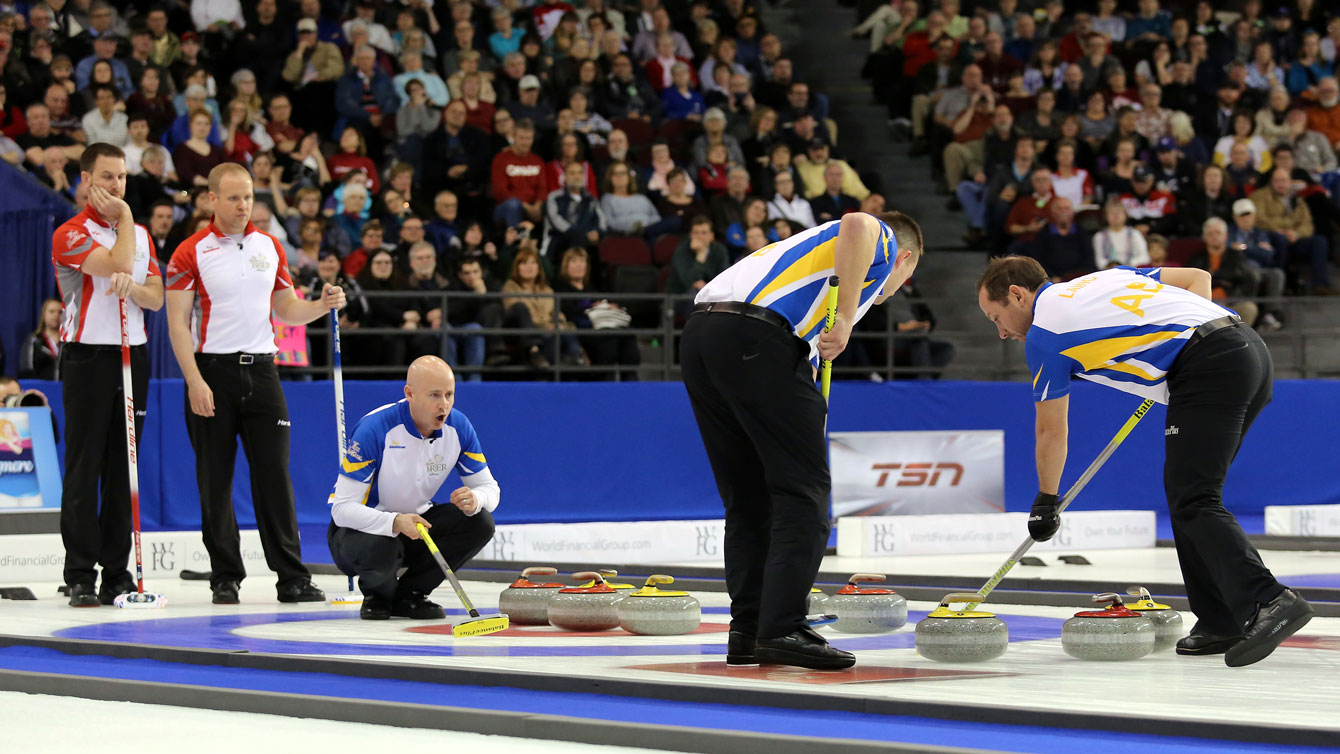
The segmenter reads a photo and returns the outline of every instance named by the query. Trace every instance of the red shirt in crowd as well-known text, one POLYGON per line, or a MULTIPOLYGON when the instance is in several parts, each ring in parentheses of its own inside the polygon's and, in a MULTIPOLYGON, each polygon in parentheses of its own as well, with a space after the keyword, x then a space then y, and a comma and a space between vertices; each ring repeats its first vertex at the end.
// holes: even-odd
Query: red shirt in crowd
POLYGON ((327 161, 327 166, 333 181, 340 182, 351 171, 356 169, 364 171, 368 175, 370 192, 375 195, 380 192, 380 181, 376 164, 370 158, 354 153, 342 153, 331 156, 327 161))
POLYGON ((493 121, 496 108, 493 104, 481 100, 477 102, 475 107, 471 108, 468 101, 462 100, 466 104, 467 110, 466 124, 477 128, 487 134, 493 134, 493 121))
POLYGON ((357 277, 366 264, 370 256, 369 252, 365 249, 360 247, 351 252, 344 259, 342 263, 344 273, 346 277, 351 279, 357 277))
POLYGON ((509 146, 492 159, 491 178, 494 201, 499 203, 515 197, 527 205, 543 201, 546 196, 545 187, 545 163, 540 157, 532 152, 519 156, 509 146))
MULTIPOLYGON (((563 164, 558 160, 553 160, 546 164, 544 172, 545 180, 544 196, 551 192, 564 187, 564 176, 565 170, 563 164)), ((589 162, 583 162, 587 176, 587 192, 594 197, 599 197, 595 175, 589 162)))
MULTIPOLYGON (((1039 196, 1035 194, 1028 194, 1017 199, 1011 209, 1006 221, 1006 228, 1017 225, 1026 226, 1038 219, 1049 220, 1049 205, 1054 195, 1039 196)), ((1027 232, 1014 237, 1020 241, 1032 241, 1036 236, 1035 232, 1027 232)))

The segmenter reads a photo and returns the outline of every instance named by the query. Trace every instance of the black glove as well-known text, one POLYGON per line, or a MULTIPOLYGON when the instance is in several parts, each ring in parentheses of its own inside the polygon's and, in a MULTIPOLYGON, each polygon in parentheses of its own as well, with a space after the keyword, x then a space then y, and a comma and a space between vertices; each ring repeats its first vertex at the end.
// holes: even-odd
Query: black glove
POLYGON ((1034 501, 1028 521, 1028 531, 1034 541, 1043 542, 1051 539, 1060 528, 1059 503, 1058 495, 1039 492, 1034 501))

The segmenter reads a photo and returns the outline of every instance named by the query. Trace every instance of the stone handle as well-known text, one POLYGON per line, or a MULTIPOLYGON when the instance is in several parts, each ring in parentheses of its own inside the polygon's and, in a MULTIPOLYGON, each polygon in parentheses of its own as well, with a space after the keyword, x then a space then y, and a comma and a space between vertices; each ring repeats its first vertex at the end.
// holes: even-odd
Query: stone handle
POLYGON ((658 584, 672 584, 675 580, 672 576, 661 574, 652 574, 644 581, 644 586, 649 587, 653 587, 658 584))
POLYGON ((1138 597, 1143 601, 1153 602, 1152 596, 1148 590, 1142 586, 1133 586, 1128 588, 1127 593, 1128 595, 1138 597))
POLYGON ((1122 596, 1116 593, 1103 593, 1092 595, 1092 602, 1099 604, 1104 603, 1111 603, 1112 606, 1120 606, 1124 604, 1122 596))
POLYGON ((557 569, 552 567, 528 567, 522 571, 522 578, 528 578, 531 576, 549 576, 557 574, 557 569))
POLYGON ((574 581, 593 580, 603 585, 604 579, 602 573, 587 571, 573 573, 571 577, 574 581))
POLYGON ((974 592, 972 593, 952 593, 944 597, 940 602, 940 606, 948 608, 954 603, 975 604, 984 601, 983 595, 974 592))
POLYGON ((618 571, 613 569, 603 569, 598 571, 599 574, 604 577, 607 578, 618 576, 618 571))
POLYGON ((851 576, 848 583, 854 586, 859 582, 885 582, 886 576, 882 574, 864 573, 858 573, 851 576))

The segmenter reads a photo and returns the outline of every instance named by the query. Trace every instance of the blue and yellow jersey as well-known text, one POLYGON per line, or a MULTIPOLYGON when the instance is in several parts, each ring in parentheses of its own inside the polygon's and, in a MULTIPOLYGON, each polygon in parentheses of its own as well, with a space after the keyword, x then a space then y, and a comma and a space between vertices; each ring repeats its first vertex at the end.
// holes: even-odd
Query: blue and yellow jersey
POLYGON ((1166 374, 1197 326, 1234 313, 1183 288, 1160 283, 1161 270, 1120 267, 1088 275, 1063 284, 1044 284, 1035 297, 1033 325, 1026 335, 1026 357, 1032 377, 1034 401, 1043 402, 1068 395, 1072 375, 1166 404, 1168 399, 1166 374))
MULTIPOLYGON (((695 297, 695 303, 738 301, 765 307, 781 315, 790 323, 796 335, 810 344, 812 361, 817 360, 817 339, 823 328, 826 312, 827 280, 834 272, 834 257, 841 220, 835 220, 809 229, 767 246, 741 259, 704 286, 695 297)), ((858 311, 852 322, 859 321, 880 293, 896 262, 897 246, 893 231, 880 221, 880 236, 871 266, 862 284, 858 311)))

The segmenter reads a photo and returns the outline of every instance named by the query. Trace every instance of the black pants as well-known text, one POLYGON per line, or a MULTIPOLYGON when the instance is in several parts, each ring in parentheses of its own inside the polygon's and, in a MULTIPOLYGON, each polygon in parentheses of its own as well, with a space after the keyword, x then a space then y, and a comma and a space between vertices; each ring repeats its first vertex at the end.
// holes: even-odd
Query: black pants
POLYGON ((1199 342, 1189 345, 1170 370, 1168 381, 1170 396, 1166 421, 1164 482, 1179 560, 1191 608, 1204 632, 1236 636, 1255 611, 1257 603, 1272 600, 1285 588, 1273 577, 1231 513, 1224 508, 1221 498, 1226 476, 1248 429, 1272 396, 1273 363, 1266 345, 1250 327, 1244 325, 1212 332, 1199 342))
POLYGON ((196 354, 196 363, 213 393, 215 409, 214 417, 201 417, 192 412, 187 395, 185 414, 188 433, 195 454, 204 543, 211 559, 212 586, 227 581, 241 582, 247 576, 240 550, 240 538, 232 501, 232 489, 238 436, 249 464, 253 505, 267 565, 278 575, 278 585, 283 586, 309 579, 309 572, 302 563, 293 492, 288 471, 290 428, 288 410, 273 357, 257 357, 253 364, 239 365, 239 355, 196 354))
POLYGON ((803 625, 808 594, 817 573, 829 536, 828 502, 830 482, 825 443, 826 404, 815 386, 806 343, 774 324, 730 313, 698 313, 688 319, 681 341, 682 374, 725 509, 725 575, 732 602, 732 629, 767 639, 789 634, 803 625))
MULTIPOLYGON (((328 542, 334 563, 347 575, 358 577, 359 590, 366 596, 376 595, 390 601, 416 591, 427 596, 446 578, 424 542, 399 535, 387 537, 338 526, 332 521, 328 529, 328 542), (397 579, 397 570, 406 567, 404 575, 397 579)), ((494 523, 490 512, 481 510, 473 516, 467 516, 452 504, 437 504, 422 515, 432 525, 430 535, 452 569, 458 570, 478 553, 493 537, 494 523)))
MULTIPOLYGON (((66 554, 63 573, 66 584, 94 584, 96 580, 95 564, 102 567, 104 583, 113 583, 129 576, 127 567, 131 545, 131 515, 120 347, 69 343, 62 348, 60 370, 66 426, 65 468, 61 505, 60 529, 66 554)), ((149 371, 146 347, 132 347, 131 356, 137 442, 141 440, 146 407, 149 371)))

